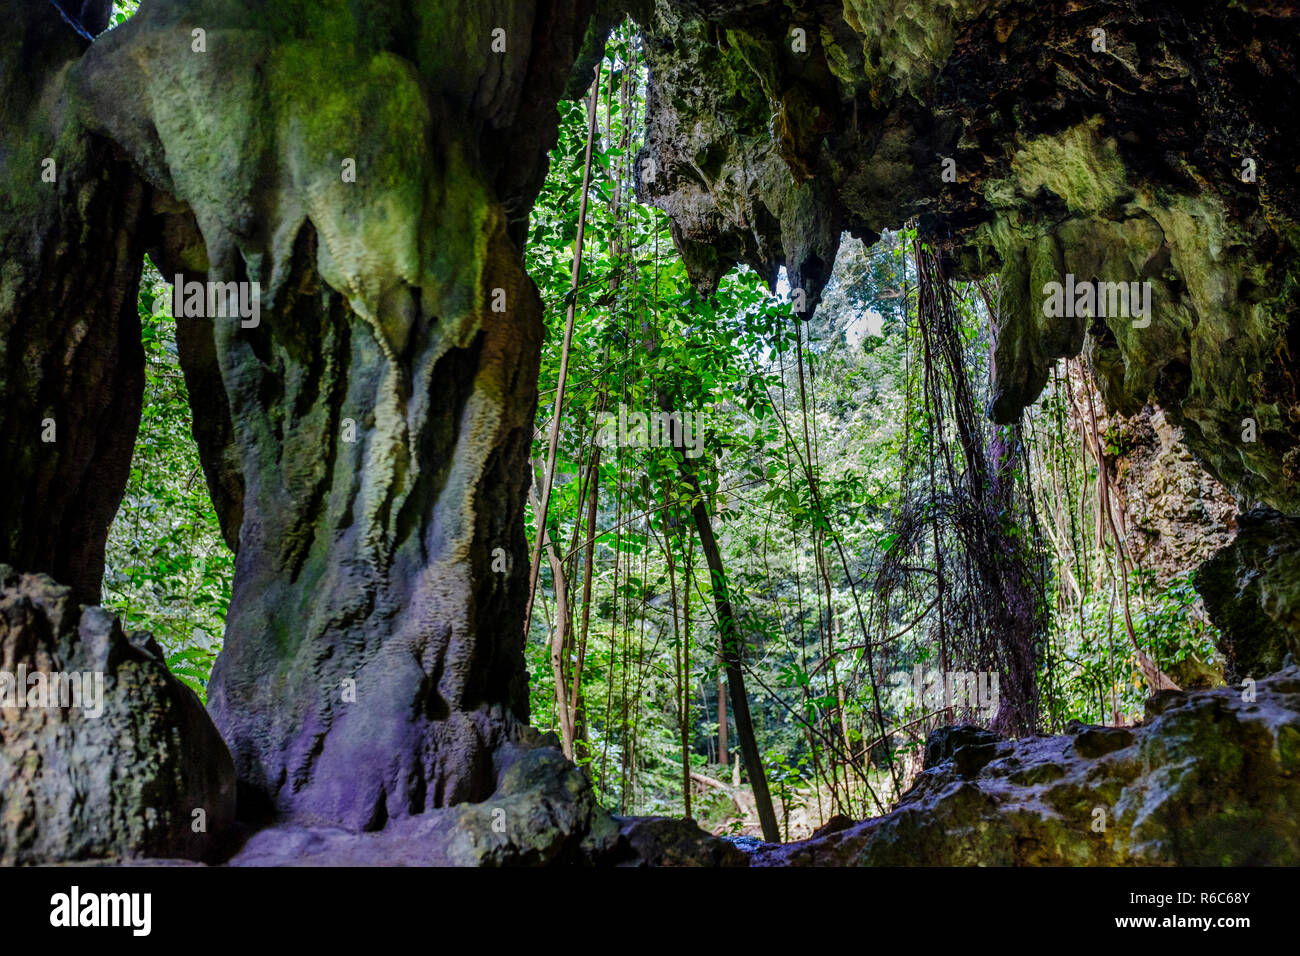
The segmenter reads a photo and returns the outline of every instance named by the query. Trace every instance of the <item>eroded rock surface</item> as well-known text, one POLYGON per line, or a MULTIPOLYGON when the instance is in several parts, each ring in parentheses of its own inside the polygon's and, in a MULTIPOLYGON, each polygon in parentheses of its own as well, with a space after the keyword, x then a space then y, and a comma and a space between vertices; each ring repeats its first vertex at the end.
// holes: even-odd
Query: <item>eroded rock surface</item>
POLYGON ((1010 422, 1039 395, 1053 360, 1086 351, 1097 371, 1108 406, 1133 416, 1154 396, 1211 473, 1247 503, 1300 512, 1300 394, 1295 373, 1300 330, 1292 288, 1300 271, 1296 222, 1300 199, 1290 150, 1300 136, 1300 121, 1288 105, 1297 93, 1300 29, 1294 4, 1173 4, 1140 0, 1088 2, 1002 0, 697 3, 692 0, 661 0, 635 13, 646 30, 651 82, 647 144, 639 165, 639 194, 673 216, 678 244, 699 286, 708 290, 734 261, 746 262, 771 281, 782 264, 813 304, 830 271, 842 228, 862 238, 915 218, 925 239, 949 251, 954 274, 1000 274, 993 415, 1010 422), (1044 316, 1045 283, 1149 282, 1150 316, 1044 316))
MULTIPOLYGON (((68 94, 67 73, 91 43, 83 28, 48 1, 0 0, 4 29, 0 36, 0 396, 0 503, 0 560, 26 571, 47 573, 73 587, 79 601, 98 604, 108 529, 126 486, 144 387, 144 359, 136 302, 144 245, 137 233, 147 190, 127 165, 114 155, 111 144, 87 133, 68 94)), ((68 4, 89 29, 102 29, 112 8, 110 0, 68 4)))
POLYGON ((234 866, 287 865, 344 865, 479 866, 538 865, 590 862, 593 857, 610 853, 618 843, 619 833, 615 820, 599 807, 585 775, 568 761, 556 747, 547 746, 530 732, 523 741, 497 748, 499 787, 484 801, 428 810, 420 815, 393 821, 380 831, 359 833, 343 827, 283 825, 259 830, 231 861, 234 866))
POLYGON ((99 607, 79 607, 69 590, 44 575, 20 575, 0 564, 0 865, 78 860, 148 857, 214 858, 221 855, 235 820, 235 776, 230 754, 196 695, 169 673, 157 643, 146 633, 124 634, 117 619, 99 607), (83 695, 77 699, 71 686, 56 690, 52 674, 76 680, 83 695))
POLYGON ((1237 527, 1237 507, 1231 495, 1188 453, 1180 429, 1170 423, 1160 407, 1146 406, 1134 417, 1112 416, 1118 453, 1114 461, 1113 478, 1123 500, 1125 544, 1140 568, 1152 571, 1158 586, 1194 569, 1233 540, 1237 527))
POLYGON ((764 845, 753 852, 752 865, 946 865, 1297 865, 1300 855, 1300 669, 1291 666, 1254 687, 1254 697, 1234 687, 1187 693, 1167 691, 1148 702, 1146 721, 1134 728, 1091 727, 1075 722, 1064 736, 1003 740, 979 728, 944 728, 928 741, 926 768, 894 812, 817 838, 785 846, 764 845))
POLYGON ((160 0, 96 41, 72 75, 84 121, 117 144, 161 198, 149 207, 161 267, 190 281, 259 284, 258 319, 209 317, 178 322, 181 360, 191 386, 200 452, 226 536, 238 549, 225 641, 209 687, 209 706, 237 762, 244 814, 370 832, 432 809, 485 800, 501 786, 498 754, 522 738, 528 715, 522 622, 528 558, 523 519, 540 350, 540 301, 523 269, 520 245, 559 122, 555 105, 588 33, 592 3, 570 0, 538 3, 392 0, 376 4, 160 0), (498 555, 509 556, 507 573, 490 570, 498 555))
POLYGON ((726 842, 710 836, 691 821, 660 818, 617 818, 599 806, 585 773, 564 758, 553 736, 526 731, 520 741, 497 749, 499 788, 484 801, 428 810, 419 816, 394 821, 379 832, 360 833, 340 827, 278 825, 257 832, 229 863, 235 866, 295 865, 508 866, 570 865, 635 867, 656 866, 745 866, 746 856, 726 842))
POLYGON ((1237 538, 1217 552, 1196 571, 1195 581, 1212 620, 1222 630, 1228 680, 1254 679, 1279 669, 1288 654, 1300 660, 1300 521, 1266 509, 1256 509, 1240 517, 1237 538))

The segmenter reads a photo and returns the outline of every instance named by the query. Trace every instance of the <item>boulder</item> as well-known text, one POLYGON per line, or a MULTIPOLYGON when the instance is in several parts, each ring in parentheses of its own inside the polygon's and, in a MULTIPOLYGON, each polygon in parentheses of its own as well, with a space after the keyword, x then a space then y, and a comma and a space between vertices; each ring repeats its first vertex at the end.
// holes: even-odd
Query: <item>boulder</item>
POLYGON ((1197 866, 1297 865, 1300 853, 1300 669, 1292 666, 1244 691, 1230 687, 1189 693, 1166 691, 1150 701, 1144 723, 1134 728, 1089 727, 1075 722, 1063 736, 1036 736, 1013 741, 992 739, 969 728, 943 728, 927 742, 927 767, 893 813, 787 846, 763 845, 755 849, 751 865, 929 865, 1168 865, 1197 866))
POLYGON ((1288 653, 1300 657, 1300 521, 1260 507, 1240 517, 1237 538, 1219 550, 1196 571, 1195 582, 1211 619, 1223 634, 1221 645, 1227 659, 1226 676, 1231 682, 1265 675, 1280 669, 1288 653))
POLYGON ((383 828, 363 833, 337 826, 306 826, 289 821, 258 831, 230 861, 233 866, 470 866, 483 867, 561 865, 638 867, 657 866, 745 866, 746 854, 727 841, 710 836, 690 820, 648 817, 615 817, 599 805, 586 773, 564 758, 552 734, 540 734, 529 727, 518 742, 498 749, 498 788, 484 801, 430 809, 419 815, 388 821, 383 828))
POLYGON ((208 859, 219 857, 235 817, 235 779, 232 759, 196 694, 170 674, 159 646, 147 632, 124 633, 117 618, 100 607, 81 607, 73 600, 71 590, 42 574, 19 574, 0 564, 0 865, 149 857, 208 859))

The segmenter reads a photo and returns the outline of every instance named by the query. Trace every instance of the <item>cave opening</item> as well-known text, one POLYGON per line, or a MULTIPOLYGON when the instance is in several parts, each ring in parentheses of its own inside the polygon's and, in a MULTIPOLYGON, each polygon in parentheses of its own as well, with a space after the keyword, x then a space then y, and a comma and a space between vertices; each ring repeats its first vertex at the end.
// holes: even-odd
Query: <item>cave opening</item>
POLYGON ((1179 863, 1300 858, 1284 819, 1294 802, 1296 553, 1293 192, 1280 149, 1295 123, 1249 100, 1298 61, 1293 12, 1249 3, 1147 17, 1112 2, 1027 14, 1024 3, 896 4, 890 17, 815 3, 792 25, 789 2, 427 3, 64 0, 13 7, 19 41, 0 40, 6 148, 0 152, 1 439, 13 458, 0 559, 0 647, 7 656, 102 669, 112 693, 101 724, 30 713, 4 741, 0 857, 28 862, 152 854, 238 863, 793 863, 1179 863), (213 290, 265 292, 240 319, 174 318, 166 282, 193 270, 213 290), (211 811, 211 832, 192 828, 193 810, 211 811))
POLYGON ((166 655, 168 668, 204 699, 211 667, 221 647, 233 576, 234 556, 223 537, 201 463, 198 445, 193 436, 189 394, 177 346, 177 322, 205 322, 204 318, 175 319, 172 286, 147 256, 139 283, 138 306, 145 365, 144 395, 127 484, 107 537, 102 606, 120 615, 125 629, 151 631, 166 655))

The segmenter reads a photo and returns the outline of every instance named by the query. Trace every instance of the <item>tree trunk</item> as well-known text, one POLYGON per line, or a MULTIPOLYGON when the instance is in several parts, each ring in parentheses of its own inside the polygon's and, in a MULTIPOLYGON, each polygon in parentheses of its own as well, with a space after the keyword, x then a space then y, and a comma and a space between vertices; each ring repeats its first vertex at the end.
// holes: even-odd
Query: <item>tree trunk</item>
POLYGON ((683 476, 693 496, 692 514, 710 573, 712 591, 721 634, 720 641, 742 755, 753 792, 765 840, 780 843, 780 831, 773 808, 752 724, 741 664, 743 645, 733 614, 724 568, 703 495, 698 482, 682 462, 683 476))
MULTIPOLYGON (((570 590, 561 559, 545 526, 539 525, 538 534, 543 546, 552 574, 556 597, 556 612, 550 640, 548 657, 552 672, 554 702, 556 710, 556 719, 561 731, 562 751, 567 758, 573 759, 574 725, 568 703, 569 699, 564 673, 564 659, 571 616, 570 607, 570 590)), ((530 501, 535 515, 541 520, 542 510, 534 490, 530 488, 530 501)))
POLYGON ((599 484, 601 448, 593 438, 591 460, 588 473, 588 492, 583 555, 582 612, 577 648, 577 659, 574 667, 569 708, 574 720, 575 756, 580 743, 585 755, 586 745, 585 701, 582 692, 582 677, 585 665, 589 631, 594 569, 594 555, 599 484))
POLYGON ((723 767, 727 766, 729 758, 728 723, 728 714, 726 700, 727 694, 726 675, 721 654, 717 658, 718 669, 717 684, 718 754, 718 761, 723 767))

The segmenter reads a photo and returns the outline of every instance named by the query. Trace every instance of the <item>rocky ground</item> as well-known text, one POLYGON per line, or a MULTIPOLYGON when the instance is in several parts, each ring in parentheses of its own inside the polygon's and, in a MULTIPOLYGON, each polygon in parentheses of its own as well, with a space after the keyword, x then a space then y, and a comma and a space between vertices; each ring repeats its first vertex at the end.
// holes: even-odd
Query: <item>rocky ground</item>
POLYGON ((762 846, 754 851, 753 865, 1294 865, 1300 862, 1300 825, 1293 811, 1300 799, 1300 671, 1294 665, 1246 690, 1231 687, 1187 693, 1167 691, 1149 701, 1145 720, 1134 729, 1072 725, 1064 736, 1037 736, 1011 742, 974 727, 944 728, 929 738, 926 770, 892 813, 788 846, 762 846))
POLYGON ((369 833, 328 826, 272 826, 251 834, 233 824, 233 769, 224 744, 193 693, 172 678, 148 635, 124 635, 115 618, 98 608, 77 609, 65 588, 40 575, 19 576, 0 566, 0 671, 101 671, 106 675, 102 715, 94 717, 70 708, 0 708, 0 862, 224 860, 232 843, 243 842, 231 865, 704 865, 727 866, 894 865, 1209 865, 1300 864, 1300 671, 1289 658, 1283 671, 1255 683, 1195 692, 1166 692, 1149 701, 1145 721, 1131 729, 1072 725, 1064 736, 1006 740, 976 727, 943 728, 929 737, 923 772, 892 813, 857 824, 838 817, 811 838, 782 846, 711 837, 686 820, 614 817, 599 807, 585 775, 561 757, 552 736, 529 732, 500 755, 497 790, 485 801, 435 809, 369 833), (193 828, 195 808, 205 809, 204 831, 193 828))

